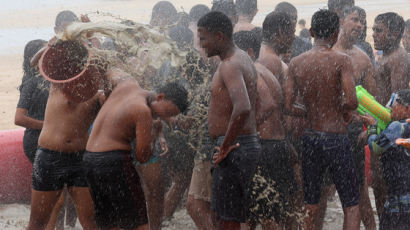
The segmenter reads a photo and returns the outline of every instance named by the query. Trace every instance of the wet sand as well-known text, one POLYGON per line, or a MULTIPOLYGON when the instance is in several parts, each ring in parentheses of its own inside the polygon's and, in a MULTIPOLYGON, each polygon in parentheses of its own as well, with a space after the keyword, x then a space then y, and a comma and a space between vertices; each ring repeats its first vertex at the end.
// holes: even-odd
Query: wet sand
MULTIPOLYGON (((139 22, 148 23, 152 7, 156 1, 136 0, 92 0, 90 4, 85 1, 80 4, 65 6, 61 5, 50 7, 5 11, 0 11, 0 17, 6 20, 0 20, 0 46, 6 43, 10 50, 0 53, 0 130, 4 130, 18 128, 14 123, 14 114, 19 95, 17 88, 21 82, 22 72, 21 68, 23 59, 23 53, 24 45, 18 44, 12 39, 4 40, 1 31, 26 28, 32 30, 48 30, 51 35, 54 23, 55 15, 59 12, 66 9, 70 9, 79 14, 85 14, 97 11, 104 12, 109 12, 115 15, 119 15, 123 18, 128 18, 139 22)), ((368 41, 372 42, 370 29, 375 16, 380 13, 390 11, 394 11, 400 14, 406 19, 410 18, 410 0, 390 0, 388 5, 384 0, 366 0, 364 1, 356 0, 357 5, 364 7, 367 11, 369 28, 368 35, 368 41)), ((27 224, 29 217, 30 210, 29 205, 21 204, 0 204, 0 229, 8 229, 12 230, 23 229, 27 224)), ((325 7, 327 1, 319 0, 291 0, 290 2, 297 6, 299 13, 299 18, 307 19, 308 25, 311 15, 317 10, 325 7)), ((337 229, 342 229, 343 215, 338 199, 330 202, 326 218, 326 224, 324 229, 332 230, 337 229)), ((193 222, 186 213, 185 209, 181 208, 174 216, 172 220, 164 223, 164 229, 195 229, 193 222)), ((280 1, 264 0, 259 0, 259 12, 254 21, 255 24, 261 25, 264 18, 274 7, 280 1)), ((188 12, 193 5, 200 3, 210 5, 211 0, 171 0, 180 12, 182 10, 188 12)), ((38 38, 34 36, 27 38, 19 38, 30 40, 38 38)), ((90 14, 91 20, 96 19, 95 14, 90 14)), ((81 227, 77 227, 74 229, 81 229, 81 227)), ((373 194, 371 190, 371 198, 373 194)))

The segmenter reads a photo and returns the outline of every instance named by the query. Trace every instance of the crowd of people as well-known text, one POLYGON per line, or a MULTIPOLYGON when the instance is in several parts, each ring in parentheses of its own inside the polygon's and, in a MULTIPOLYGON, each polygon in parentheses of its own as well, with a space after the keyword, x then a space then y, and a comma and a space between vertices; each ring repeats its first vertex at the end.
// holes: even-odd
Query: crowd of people
MULTIPOLYGON (((161 229, 163 221, 170 219, 187 192, 185 207, 198 229, 255 229, 258 224, 264 229, 322 229, 328 197, 337 191, 344 211, 343 229, 360 229, 360 222, 367 230, 377 229, 367 187, 372 186, 376 200, 376 208, 380 223, 379 229, 410 230, 410 156, 407 149, 394 143, 396 138, 410 138, 410 128, 405 120, 410 117, 410 21, 393 12, 379 14, 373 21, 373 48, 383 54, 376 61, 371 43, 366 42, 367 23, 365 10, 355 5, 354 0, 328 0, 328 9, 317 10, 312 17, 309 30, 305 20, 298 20, 296 7, 288 2, 280 2, 265 18, 261 28, 251 23, 258 11, 257 0, 214 0, 211 8, 201 4, 193 6, 189 13, 178 12, 171 2, 161 0, 153 7, 150 25, 174 41, 180 49, 188 52, 187 62, 198 64, 182 73, 167 61, 157 70, 143 77, 149 81, 141 83, 119 66, 107 66, 103 81, 110 82, 89 100, 82 102, 73 102, 61 88, 43 78, 38 69, 39 58, 55 41, 34 40, 28 43, 24 51, 23 76, 14 123, 26 128, 23 141, 25 154, 33 165, 31 211, 28 229, 56 229, 63 229, 61 209, 67 203, 67 224, 75 226, 76 214, 83 229, 161 229), (390 108, 392 123, 384 130, 377 130, 377 120, 368 114, 359 114, 356 86, 362 86, 382 105, 390 108), (372 185, 367 184, 365 173, 365 145, 371 148, 372 185), (164 81, 171 75, 177 75, 175 82, 164 81), (300 36, 295 35, 297 24, 301 28, 300 36), (192 129, 200 129, 196 136, 192 136, 192 129)), ((55 33, 59 33, 73 22, 90 22, 86 16, 77 17, 72 11, 62 11, 56 16, 55 33)), ((87 44, 99 49, 113 49, 115 41, 108 39, 102 40, 89 36, 87 44)))

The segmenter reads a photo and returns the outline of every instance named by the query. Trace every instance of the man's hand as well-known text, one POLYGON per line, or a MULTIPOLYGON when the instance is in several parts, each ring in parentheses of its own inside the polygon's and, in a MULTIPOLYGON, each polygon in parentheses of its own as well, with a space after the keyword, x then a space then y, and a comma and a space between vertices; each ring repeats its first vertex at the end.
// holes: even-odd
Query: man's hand
POLYGON ((161 152, 160 157, 162 157, 166 155, 168 153, 169 149, 166 139, 163 137, 159 137, 159 143, 161 148, 162 154, 161 152))
POLYGON ((215 147, 215 148, 217 151, 218 152, 213 155, 213 162, 216 166, 218 164, 226 158, 230 152, 240 147, 240 145, 238 142, 237 144, 229 146, 227 149, 219 147, 215 147))
POLYGON ((376 120, 371 116, 368 114, 364 115, 360 115, 360 117, 363 122, 366 126, 372 125, 376 125, 377 124, 377 120, 376 120))

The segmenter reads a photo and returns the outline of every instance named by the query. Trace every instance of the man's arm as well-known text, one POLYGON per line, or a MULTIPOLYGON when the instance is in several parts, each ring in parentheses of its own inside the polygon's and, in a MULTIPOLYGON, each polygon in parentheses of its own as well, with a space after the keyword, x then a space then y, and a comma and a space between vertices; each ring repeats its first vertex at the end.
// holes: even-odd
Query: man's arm
POLYGON ((353 68, 351 60, 351 58, 347 56, 344 56, 342 60, 343 62, 340 69, 341 83, 342 89, 344 93, 344 102, 342 106, 344 112, 349 112, 358 108, 358 102, 355 89, 355 85, 353 75, 353 68))
POLYGON ((410 74, 408 71, 410 68, 410 58, 405 58, 409 55, 405 54, 407 55, 396 55, 392 61, 391 64, 391 88, 392 92, 396 92, 400 90, 401 89, 408 88, 409 86, 409 82, 410 74))
POLYGON ((298 91, 298 88, 296 83, 294 69, 296 68, 294 63, 295 62, 291 61, 284 83, 284 110, 285 114, 296 116, 304 116, 306 112, 306 111, 299 107, 294 106, 296 99, 298 91))
POLYGON ((233 108, 228 127, 227 132, 226 130, 224 141, 221 146, 221 152, 226 151, 233 143, 242 129, 243 125, 250 114, 252 108, 249 97, 245 82, 242 73, 237 66, 229 65, 224 63, 220 65, 219 72, 226 87, 228 91, 232 104, 233 108))
POLYGON ((27 109, 23 108, 18 108, 16 109, 15 118, 15 122, 14 120, 15 125, 21 126, 27 128, 40 130, 43 126, 43 121, 32 118, 28 116, 27 115, 27 109))
POLYGON ((152 130, 152 118, 150 109, 145 106, 141 106, 135 109, 137 112, 134 117, 136 126, 136 157, 139 162, 143 163, 147 162, 150 158, 152 154, 151 136, 152 130))

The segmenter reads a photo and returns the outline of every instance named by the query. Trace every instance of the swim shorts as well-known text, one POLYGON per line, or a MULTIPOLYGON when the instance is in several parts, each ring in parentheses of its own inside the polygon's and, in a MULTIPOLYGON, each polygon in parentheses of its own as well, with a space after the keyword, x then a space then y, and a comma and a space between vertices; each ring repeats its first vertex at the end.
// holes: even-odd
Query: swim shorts
POLYGON ((309 130, 305 130, 304 136, 302 138, 303 143, 302 166, 304 193, 305 201, 311 205, 319 203, 321 195, 321 186, 323 175, 327 169, 338 192, 343 208, 354 206, 359 204, 359 189, 355 167, 351 151, 350 150, 350 143, 347 134, 336 134, 309 130))
POLYGON ((365 157, 364 146, 358 143, 358 139, 359 135, 363 132, 363 123, 361 122, 351 122, 347 127, 348 135, 350 142, 351 146, 351 150, 355 164, 357 176, 358 181, 359 185, 364 185, 365 179, 365 171, 364 167, 365 161, 365 157))
POLYGON ((97 225, 102 229, 110 229, 116 227, 127 229, 133 229, 137 227, 148 223, 145 198, 138 174, 133 164, 133 160, 128 151, 112 151, 108 152, 85 152, 83 160, 86 174, 87 181, 89 185, 92 198, 94 202, 95 217, 97 225))
MULTIPOLYGON (((211 207, 215 212, 217 218, 222 220, 239 222, 244 223, 249 216, 250 183, 255 173, 261 148, 259 139, 256 133, 252 135, 247 135, 239 136, 234 143, 238 143, 241 145, 229 153, 227 157, 215 167, 212 168, 212 192, 211 207)), ((219 137, 217 143, 219 147, 223 142, 224 137, 219 137)))
POLYGON ((297 185, 290 157, 290 149, 286 140, 267 140, 261 139, 261 145, 262 149, 260 155, 257 171, 252 181, 251 204, 251 219, 270 219, 274 218, 278 223, 282 222, 287 218, 287 214, 291 212, 292 206, 292 196, 297 190, 297 185), (259 194, 265 194, 262 196, 259 194))
POLYGON ((71 153, 54 151, 39 147, 37 151, 33 166, 32 181, 32 186, 34 190, 41 191, 55 191, 63 189, 64 185, 68 187, 88 187, 82 165, 83 152, 73 152, 71 153))
POLYGON ((386 202, 381 216, 380 223, 380 230, 406 230, 410 229, 410 194, 405 195, 390 197, 386 202))

